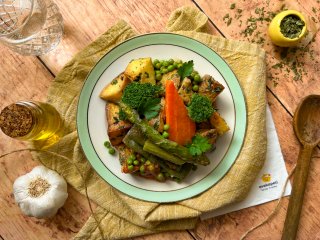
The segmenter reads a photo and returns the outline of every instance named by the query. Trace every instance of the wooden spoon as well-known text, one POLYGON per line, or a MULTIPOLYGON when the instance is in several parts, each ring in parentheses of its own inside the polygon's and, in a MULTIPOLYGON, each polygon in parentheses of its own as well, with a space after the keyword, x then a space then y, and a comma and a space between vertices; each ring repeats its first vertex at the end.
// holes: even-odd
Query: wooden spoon
POLYGON ((300 150, 296 168, 295 170, 292 190, 285 222, 282 236, 282 240, 294 240, 296 237, 302 205, 305 188, 307 180, 311 157, 313 150, 320 141, 320 95, 310 95, 303 99, 297 108, 294 115, 293 122, 295 133, 302 146, 300 150))

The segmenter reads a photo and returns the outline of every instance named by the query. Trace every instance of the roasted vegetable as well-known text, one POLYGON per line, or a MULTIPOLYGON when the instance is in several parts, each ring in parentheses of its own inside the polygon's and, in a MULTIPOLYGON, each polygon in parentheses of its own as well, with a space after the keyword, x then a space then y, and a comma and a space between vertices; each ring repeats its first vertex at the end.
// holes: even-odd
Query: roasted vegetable
POLYGON ((123 121, 119 120, 119 113, 120 109, 119 106, 113 103, 107 103, 106 106, 106 116, 108 124, 108 128, 107 132, 108 132, 109 139, 112 145, 115 146, 121 143, 125 135, 132 125, 129 121, 123 121))
POLYGON ((131 61, 126 68, 124 74, 132 81, 138 81, 141 83, 146 83, 155 84, 155 73, 153 65, 150 57, 148 58, 142 58, 134 60, 131 61))
POLYGON ((178 70, 174 70, 174 71, 169 72, 163 75, 161 81, 162 86, 165 87, 166 85, 167 80, 169 80, 173 81, 174 84, 177 89, 179 89, 180 83, 180 77, 177 71, 178 70))
POLYGON ((191 102, 191 97, 193 92, 192 91, 192 84, 190 79, 189 78, 185 78, 182 82, 181 87, 180 87, 178 92, 179 94, 183 100, 185 104, 189 104, 190 100, 191 102))
POLYGON ((217 130, 215 129, 202 129, 197 132, 197 134, 198 134, 203 137, 207 138, 209 143, 212 144, 214 144, 216 142, 217 136, 217 130))
POLYGON ((173 81, 168 80, 166 84, 166 103, 165 107, 166 117, 166 122, 170 127, 168 131, 170 140, 176 142, 181 145, 184 145, 191 142, 192 138, 195 134, 196 129, 196 125, 194 121, 192 121, 188 115, 187 109, 183 102, 183 101, 174 85, 173 81))
POLYGON ((210 117, 213 113, 215 110, 212 106, 212 104, 208 98, 206 96, 198 94, 193 94, 189 106, 187 107, 190 118, 194 121, 198 123, 205 121, 210 118, 210 117))
POLYGON ((210 118, 210 122, 213 128, 214 127, 217 131, 218 135, 222 135, 228 131, 229 131, 230 128, 226 122, 217 111, 215 111, 210 118))
POLYGON ((134 153, 132 149, 126 146, 126 145, 122 143, 117 146, 116 147, 116 148, 119 153, 119 158, 121 166, 133 153, 134 153))
POLYGON ((217 81, 212 77, 209 75, 205 75, 202 79, 202 81, 199 86, 199 94, 206 96, 211 102, 212 103, 213 103, 218 95, 224 90, 224 86, 217 81))
POLYGON ((121 99, 123 92, 124 88, 130 83, 130 80, 123 74, 121 74, 118 76, 113 80, 102 90, 99 96, 103 99, 108 101, 116 103, 117 102, 121 99))
POLYGON ((148 139, 158 146, 167 151, 179 157, 185 161, 188 162, 196 164, 207 165, 210 163, 209 159, 204 155, 196 157, 194 157, 190 154, 188 149, 174 142, 163 138, 159 132, 150 126, 146 122, 141 120, 137 112, 124 103, 120 101, 120 106, 124 112, 125 112, 127 117, 130 122, 136 124, 140 129, 146 136, 148 139))

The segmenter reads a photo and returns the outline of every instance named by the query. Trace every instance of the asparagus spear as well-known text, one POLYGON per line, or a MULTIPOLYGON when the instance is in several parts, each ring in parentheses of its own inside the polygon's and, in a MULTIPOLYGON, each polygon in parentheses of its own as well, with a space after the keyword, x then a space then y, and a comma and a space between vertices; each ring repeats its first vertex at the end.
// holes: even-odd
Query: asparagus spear
POLYGON ((143 146, 143 150, 161 158, 165 160, 169 161, 178 165, 181 165, 185 163, 186 162, 173 155, 167 152, 151 142, 150 140, 147 140, 143 146))
POLYGON ((148 153, 143 150, 142 146, 137 143, 133 140, 126 136, 123 140, 123 141, 127 146, 151 161, 151 162, 156 163, 157 161, 164 171, 165 171, 169 174, 171 178, 175 178, 176 180, 180 181, 186 176, 188 172, 184 171, 178 172, 174 170, 171 169, 165 165, 165 163, 151 154, 148 153))
MULTIPOLYGON (((126 138, 128 138, 134 141, 139 144, 139 145, 144 146, 145 142, 148 140, 137 125, 135 123, 126 135, 126 138)), ((181 166, 169 161, 164 161, 164 164, 169 168, 180 172, 181 166)), ((176 157, 171 154, 172 159, 173 158, 177 158, 176 157)), ((183 160, 179 159, 178 162, 180 162, 183 160)), ((166 152, 164 153, 168 154, 170 153, 166 152)), ((162 153, 164 150, 161 149, 162 153)))
POLYGON ((204 155, 194 157, 190 154, 188 149, 174 142, 164 138, 159 132, 152 127, 148 125, 145 121, 141 120, 137 112, 122 102, 118 103, 122 109, 126 113, 127 118, 130 122, 137 125, 146 136, 150 140, 156 145, 169 152, 177 156, 183 160, 190 163, 197 164, 206 165, 210 164, 209 159, 204 155))

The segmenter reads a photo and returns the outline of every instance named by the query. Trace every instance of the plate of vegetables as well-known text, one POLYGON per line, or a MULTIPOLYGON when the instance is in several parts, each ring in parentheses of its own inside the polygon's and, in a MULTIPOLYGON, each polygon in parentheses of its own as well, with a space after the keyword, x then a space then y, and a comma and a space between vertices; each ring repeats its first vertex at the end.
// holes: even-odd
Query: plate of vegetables
POLYGON ((245 99, 238 81, 228 64, 215 52, 200 42, 184 36, 168 33, 154 33, 139 36, 125 41, 111 50, 99 61, 88 75, 79 98, 77 117, 78 134, 84 153, 94 169, 105 181, 123 193, 141 200, 157 202, 174 202, 193 197, 203 192, 221 180, 234 163, 241 149, 245 136, 247 120, 245 99))

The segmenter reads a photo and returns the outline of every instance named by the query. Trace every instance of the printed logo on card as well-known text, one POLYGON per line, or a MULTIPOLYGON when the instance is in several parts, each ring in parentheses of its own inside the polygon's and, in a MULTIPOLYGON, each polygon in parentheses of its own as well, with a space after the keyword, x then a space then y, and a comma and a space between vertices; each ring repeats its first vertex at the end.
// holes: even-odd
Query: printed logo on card
POLYGON ((259 189, 262 191, 271 190, 269 189, 277 188, 278 186, 278 181, 276 180, 272 180, 271 174, 267 173, 261 176, 262 183, 263 184, 259 185, 259 189))

